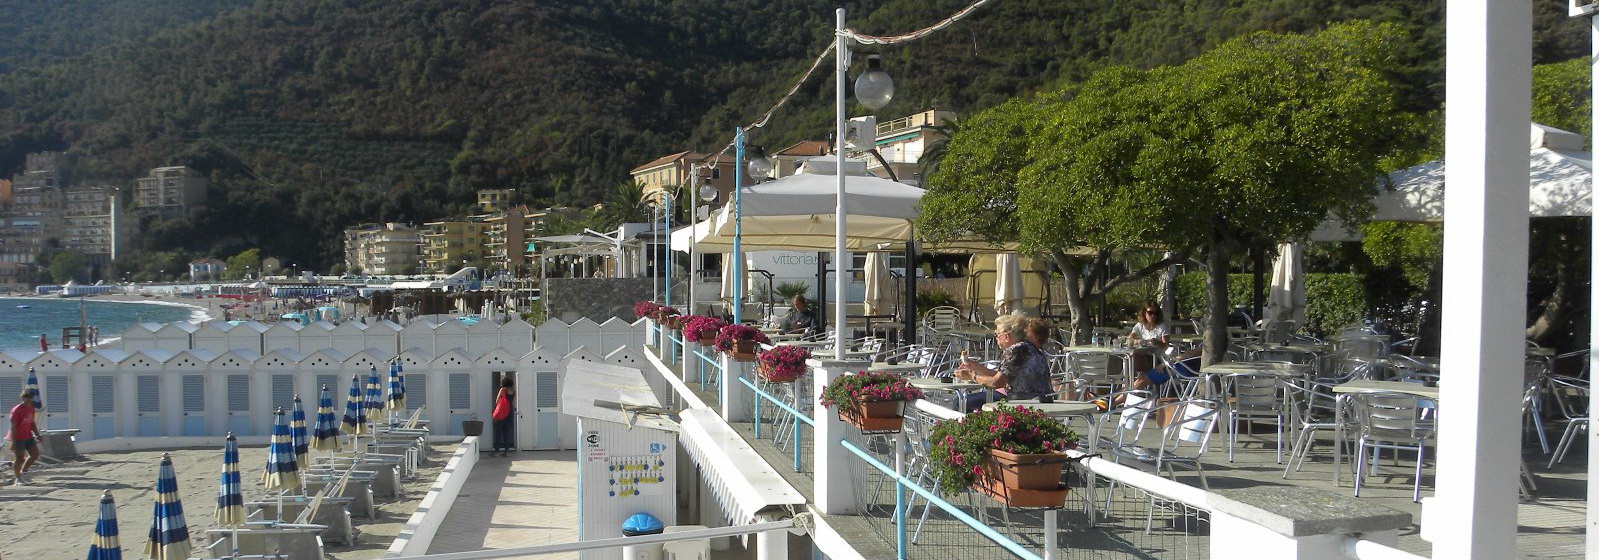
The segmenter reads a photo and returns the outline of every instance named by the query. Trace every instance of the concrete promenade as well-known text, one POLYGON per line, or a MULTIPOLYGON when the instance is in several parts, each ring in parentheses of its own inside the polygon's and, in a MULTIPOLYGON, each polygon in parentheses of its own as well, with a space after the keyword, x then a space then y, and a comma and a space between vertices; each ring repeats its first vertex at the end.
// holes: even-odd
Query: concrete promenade
MULTIPOLYGON (((575 451, 520 452, 509 457, 483 456, 472 472, 430 548, 428 553, 443 553, 556 544, 576 541, 578 520, 575 451)), ((550 559, 577 559, 576 553, 539 556, 550 559)))

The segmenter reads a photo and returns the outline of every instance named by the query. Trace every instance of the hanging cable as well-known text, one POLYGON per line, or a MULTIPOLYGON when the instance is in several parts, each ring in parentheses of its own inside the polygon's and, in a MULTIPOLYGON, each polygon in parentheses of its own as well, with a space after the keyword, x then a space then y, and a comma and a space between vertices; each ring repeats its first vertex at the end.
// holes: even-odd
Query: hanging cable
MULTIPOLYGON (((992 0, 977 0, 965 8, 932 25, 905 34, 881 36, 863 34, 851 29, 846 29, 841 33, 855 42, 863 44, 885 45, 898 44, 914 41, 943 29, 964 18, 992 0)), ((836 44, 830 40, 824 49, 816 57, 811 65, 794 83, 786 93, 757 119, 743 128, 748 129, 761 128, 768 124, 772 115, 792 98, 834 50, 836 44)), ((731 140, 715 154, 714 159, 718 160, 734 147, 736 140, 731 140)))

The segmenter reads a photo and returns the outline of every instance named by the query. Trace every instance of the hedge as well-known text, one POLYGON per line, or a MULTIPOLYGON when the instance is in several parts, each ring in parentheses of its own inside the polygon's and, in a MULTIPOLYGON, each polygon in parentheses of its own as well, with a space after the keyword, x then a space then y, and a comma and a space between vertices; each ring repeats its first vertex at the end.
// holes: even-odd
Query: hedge
MULTIPOLYGON (((1341 273, 1306 273, 1305 284, 1307 306, 1304 330, 1312 334, 1323 335, 1334 332, 1345 326, 1359 322, 1367 315, 1369 304, 1364 287, 1364 275, 1341 273)), ((1178 315, 1184 317, 1201 317, 1205 315, 1205 274, 1200 271, 1179 276, 1175 284, 1178 315)), ((1254 303, 1250 293, 1253 283, 1253 274, 1231 274, 1229 280, 1229 301, 1234 306, 1249 306, 1254 303)))

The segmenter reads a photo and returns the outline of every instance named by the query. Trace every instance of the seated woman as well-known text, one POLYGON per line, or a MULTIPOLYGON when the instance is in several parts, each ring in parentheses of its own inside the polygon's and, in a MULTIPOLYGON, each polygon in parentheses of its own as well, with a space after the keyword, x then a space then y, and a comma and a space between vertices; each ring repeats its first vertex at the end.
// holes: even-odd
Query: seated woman
MULTIPOLYGON (((1011 399, 1034 399, 1055 392, 1051 386, 1048 360, 1046 355, 1026 337, 1027 317, 1013 313, 995 319, 995 334, 997 342, 1003 349, 997 369, 989 368, 963 353, 961 364, 954 373, 960 379, 973 381, 1002 394, 1011 399)), ((966 411, 976 410, 989 399, 986 391, 979 391, 967 396, 966 411)))
MULTIPOLYGON (((1137 322, 1127 336, 1128 347, 1152 347, 1157 352, 1165 352, 1170 348, 1169 339, 1169 328, 1163 321, 1163 315, 1160 307, 1152 301, 1146 301, 1139 312, 1137 322)), ((1164 384, 1169 378, 1169 374, 1162 368, 1156 368, 1152 355, 1137 352, 1134 356, 1134 366, 1139 376, 1133 381, 1133 389, 1146 389, 1164 384)))

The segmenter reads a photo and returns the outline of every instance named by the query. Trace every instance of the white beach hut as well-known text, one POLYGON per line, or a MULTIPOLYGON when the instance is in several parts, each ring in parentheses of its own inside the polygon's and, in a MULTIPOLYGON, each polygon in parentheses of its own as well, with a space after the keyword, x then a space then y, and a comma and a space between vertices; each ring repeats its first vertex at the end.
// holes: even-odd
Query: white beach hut
POLYGON ((498 333, 500 347, 513 354, 520 356, 532 351, 534 344, 534 327, 519 318, 515 318, 500 326, 498 333))
POLYGON ((471 354, 480 356, 492 349, 501 347, 499 338, 500 326, 497 322, 490 320, 482 320, 465 328, 466 334, 464 348, 471 354))
POLYGON ((307 327, 293 321, 281 321, 274 324, 264 332, 262 349, 263 353, 281 349, 287 349, 297 352, 301 352, 300 341, 300 332, 307 327))
POLYGON ((368 327, 363 323, 356 321, 348 321, 335 326, 331 331, 331 348, 348 355, 358 352, 368 347, 365 338, 365 332, 368 327))
POLYGON ((391 321, 382 320, 367 326, 364 332, 365 341, 362 348, 377 348, 392 353, 399 351, 400 347, 400 333, 404 330, 401 326, 391 321))
POLYGON ((333 330, 337 327, 333 323, 325 321, 317 321, 307 326, 299 332, 300 338, 300 346, 298 350, 301 354, 307 354, 325 348, 333 348, 333 330))
POLYGON ((213 404, 207 397, 207 391, 210 381, 208 373, 211 363, 227 352, 215 353, 201 349, 179 352, 164 363, 163 393, 168 397, 165 401, 166 434, 193 437, 219 432, 222 422, 219 416, 214 421, 211 413, 220 411, 220 403, 213 404))
POLYGON ((254 365, 251 372, 251 386, 252 393, 249 399, 249 414, 257 434, 271 434, 271 427, 275 419, 273 411, 280 406, 287 411, 292 407, 292 399, 295 394, 295 378, 307 356, 288 350, 275 350, 264 355, 254 365))
POLYGON ((561 414, 559 399, 563 372, 559 366, 562 356, 544 348, 538 348, 518 358, 518 408, 522 413, 517 430, 518 444, 522 449, 575 449, 577 439, 576 422, 573 417, 561 414))
POLYGON ((417 320, 404 327, 400 334, 399 348, 401 352, 420 351, 431 357, 436 353, 434 338, 433 324, 425 320, 417 320))
POLYGON ((302 403, 306 408, 309 422, 310 415, 314 414, 314 410, 321 386, 326 385, 333 391, 341 415, 344 392, 348 387, 348 376, 353 372, 365 372, 374 361, 361 352, 348 355, 336 349, 328 348, 309 353, 297 364, 298 375, 294 387, 295 393, 302 397, 302 403), (350 363, 353 356, 361 357, 358 364, 350 363))
POLYGON ((220 355, 209 364, 207 376, 208 427, 214 430, 210 435, 224 434, 230 431, 241 437, 257 435, 250 416, 251 374, 257 361, 262 360, 262 354, 236 349, 220 355))
POLYGON ((599 326, 599 339, 597 345, 593 347, 599 354, 607 354, 621 347, 640 344, 635 340, 634 329, 631 323, 616 317, 612 317, 599 326))
POLYGON ((177 321, 163 324, 154 333, 154 349, 162 350, 173 353, 192 348, 192 335, 200 328, 196 325, 185 321, 177 321))
POLYGON ((458 348, 463 350, 467 349, 466 334, 468 329, 458 320, 447 320, 437 324, 433 327, 434 343, 434 352, 441 355, 449 349, 458 348))
POLYGON ((192 335, 192 348, 203 349, 218 353, 227 352, 229 345, 228 332, 234 328, 232 324, 222 321, 207 321, 199 325, 192 335))
MULTIPOLYGON (((434 395, 443 395, 443 415, 434 417, 447 420, 440 432, 459 435, 462 421, 476 418, 487 423, 490 416, 494 392, 492 381, 485 375, 476 375, 474 362, 460 351, 451 349, 433 357, 426 367, 415 370, 407 366, 408 377, 417 373, 425 374, 434 395)), ((412 385, 408 378, 407 387, 412 385)))
POLYGON ((123 350, 130 352, 156 348, 156 332, 163 326, 159 323, 151 322, 142 322, 132 326, 122 333, 120 343, 123 350))
POLYGON ((236 325, 228 331, 228 347, 218 353, 235 349, 251 351, 258 354, 262 352, 263 336, 269 328, 267 325, 254 321, 249 321, 236 325))
MULTIPOLYGON (((181 352, 189 352, 188 348, 174 352, 160 349, 134 352, 121 359, 113 371, 105 374, 91 373, 91 404, 97 438, 103 433, 99 424, 109 421, 116 432, 125 437, 158 437, 166 435, 162 414, 163 402, 162 380, 166 363, 181 352), (106 375, 114 380, 108 411, 102 400, 101 386, 106 375)), ((93 358, 87 358, 80 362, 86 364, 93 358)))
POLYGON ((558 319, 551 319, 535 327, 535 347, 545 349, 557 356, 563 356, 571 350, 570 325, 558 319))

